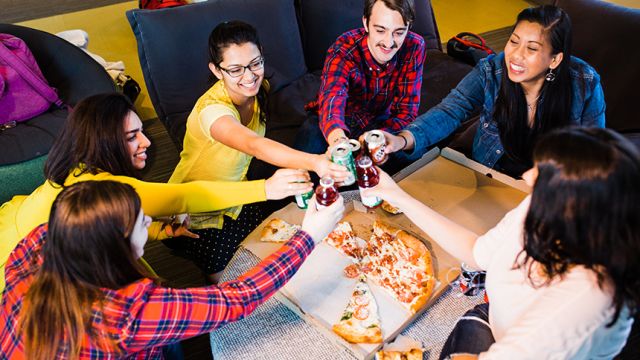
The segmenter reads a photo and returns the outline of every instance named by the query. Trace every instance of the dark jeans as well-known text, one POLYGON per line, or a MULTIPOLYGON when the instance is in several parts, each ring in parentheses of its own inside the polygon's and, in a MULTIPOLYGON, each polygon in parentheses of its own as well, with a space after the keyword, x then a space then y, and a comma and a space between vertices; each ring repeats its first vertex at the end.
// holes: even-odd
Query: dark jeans
POLYGON ((487 350, 495 341, 488 323, 488 318, 489 304, 483 303, 466 312, 458 321, 448 338, 440 354, 440 360, 447 359, 449 356, 457 354, 471 354, 476 355, 487 350))

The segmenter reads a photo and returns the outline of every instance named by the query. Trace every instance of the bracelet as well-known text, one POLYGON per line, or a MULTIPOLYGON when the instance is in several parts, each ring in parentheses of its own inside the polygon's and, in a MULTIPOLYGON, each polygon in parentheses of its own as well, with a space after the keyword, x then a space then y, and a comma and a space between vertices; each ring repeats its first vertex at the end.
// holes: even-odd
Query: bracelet
POLYGON ((398 134, 398 136, 402 138, 404 140, 404 144, 401 148, 400 150, 404 150, 408 144, 408 142, 406 138, 406 137, 401 134, 398 134))

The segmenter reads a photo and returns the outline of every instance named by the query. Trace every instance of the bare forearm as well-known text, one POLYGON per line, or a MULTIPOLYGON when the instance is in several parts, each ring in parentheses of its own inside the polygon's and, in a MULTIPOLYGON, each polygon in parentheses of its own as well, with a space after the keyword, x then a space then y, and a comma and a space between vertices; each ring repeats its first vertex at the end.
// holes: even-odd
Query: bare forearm
POLYGON ((279 167, 299 169, 314 171, 317 164, 317 155, 307 153, 293 149, 285 145, 267 138, 260 137, 252 141, 251 151, 249 153, 259 159, 279 167))
POLYGON ((477 267, 473 254, 473 247, 478 237, 475 233, 441 215, 429 207, 402 191, 396 198, 394 202, 405 214, 410 220, 420 228, 446 251, 472 267, 477 267))

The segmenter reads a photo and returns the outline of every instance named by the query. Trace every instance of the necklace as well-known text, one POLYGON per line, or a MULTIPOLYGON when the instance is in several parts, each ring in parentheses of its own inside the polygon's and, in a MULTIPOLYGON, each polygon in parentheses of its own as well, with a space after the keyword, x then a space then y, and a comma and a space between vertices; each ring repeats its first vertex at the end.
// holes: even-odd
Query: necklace
POLYGON ((534 109, 535 105, 537 105, 538 100, 540 96, 540 94, 538 94, 538 96, 530 103, 527 102, 527 106, 529 111, 532 112, 534 109))

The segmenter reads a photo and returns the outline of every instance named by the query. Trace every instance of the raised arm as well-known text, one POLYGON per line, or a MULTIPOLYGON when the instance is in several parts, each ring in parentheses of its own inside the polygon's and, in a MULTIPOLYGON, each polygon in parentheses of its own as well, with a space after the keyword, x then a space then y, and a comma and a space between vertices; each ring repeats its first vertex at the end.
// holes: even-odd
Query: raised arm
POLYGON ((311 154, 293 149, 285 145, 267 138, 259 135, 250 129, 241 124, 237 119, 229 115, 224 115, 217 119, 210 127, 210 134, 213 139, 244 153, 254 156, 259 159, 280 167, 291 168, 297 168, 316 172, 321 177, 326 175, 330 176, 339 182, 344 181, 349 174, 347 170, 344 166, 332 162, 323 154, 321 155, 311 154))
POLYGON ((443 216, 409 195, 396 184, 390 176, 383 171, 379 169, 380 175, 380 181, 377 186, 364 190, 364 196, 370 196, 374 195, 382 198, 388 202, 402 210, 405 215, 432 239, 436 242, 446 251, 459 259, 474 268, 479 268, 473 255, 473 247, 479 236, 475 233, 443 216))
POLYGON ((158 346, 211 331, 227 323, 242 319, 254 311, 256 307, 268 299, 292 277, 315 246, 319 242, 332 230, 339 219, 343 216, 344 206, 341 196, 334 204, 319 211, 313 206, 309 207, 302 224, 302 230, 298 231, 285 245, 239 278, 216 286, 180 290, 154 287, 149 295, 145 300, 132 305, 131 315, 135 319, 128 324, 128 334, 125 345, 130 352, 138 351, 151 345, 158 346))

